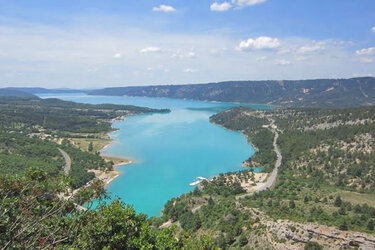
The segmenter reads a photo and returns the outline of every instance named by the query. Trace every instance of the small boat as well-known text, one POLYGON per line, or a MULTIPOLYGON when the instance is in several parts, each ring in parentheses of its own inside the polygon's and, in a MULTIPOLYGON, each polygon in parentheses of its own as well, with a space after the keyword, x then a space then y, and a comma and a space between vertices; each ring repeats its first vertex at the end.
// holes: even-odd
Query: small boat
POLYGON ((195 179, 197 180, 189 184, 191 186, 195 186, 199 184, 204 180, 207 180, 207 178, 202 177, 198 177, 195 179))
POLYGON ((188 185, 192 186, 195 186, 201 183, 202 181, 203 180, 200 180, 193 182, 188 185))
POLYGON ((207 178, 201 177, 197 177, 196 179, 203 181, 203 180, 207 180, 207 178))

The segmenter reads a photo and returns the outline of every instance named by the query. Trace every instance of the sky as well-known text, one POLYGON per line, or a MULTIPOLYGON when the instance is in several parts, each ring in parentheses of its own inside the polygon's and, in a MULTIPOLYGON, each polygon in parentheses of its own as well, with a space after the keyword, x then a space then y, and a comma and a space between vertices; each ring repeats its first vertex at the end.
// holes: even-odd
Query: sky
POLYGON ((0 0, 0 87, 19 86, 57 88, 96 88, 114 86, 135 86, 144 85, 200 83, 234 80, 272 80, 330 78, 345 78, 375 75, 375 0, 147 0, 0 0))

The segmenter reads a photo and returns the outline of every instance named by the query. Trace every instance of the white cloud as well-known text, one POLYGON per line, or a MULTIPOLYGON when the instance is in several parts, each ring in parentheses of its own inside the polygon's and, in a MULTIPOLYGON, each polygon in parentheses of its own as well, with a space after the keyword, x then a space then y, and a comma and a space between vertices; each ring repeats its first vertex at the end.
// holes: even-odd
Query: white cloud
POLYGON ((262 79, 296 79, 338 77, 342 78, 349 77, 355 72, 362 76, 373 70, 374 63, 361 63, 360 58, 370 58, 375 59, 372 55, 364 55, 353 58, 353 48, 346 43, 341 45, 333 40, 325 40, 325 53, 303 54, 298 53, 298 49, 306 45, 313 45, 317 42, 305 37, 284 37, 280 42, 280 47, 274 51, 253 50, 251 54, 235 52, 233 48, 240 44, 237 39, 220 32, 199 34, 167 33, 130 27, 113 22, 111 29, 104 29, 100 26, 92 26, 93 21, 85 22, 69 28, 44 26, 32 24, 23 24, 7 26, 0 25, 0 80, 0 86, 41 86, 48 87, 99 88, 103 87, 132 85, 169 84, 212 82, 237 79, 257 80, 262 79), (191 51, 197 56, 193 59, 176 60, 170 56, 177 51, 181 51, 182 55, 188 56, 191 51), (149 46, 154 46, 160 48, 160 52, 155 54, 140 54, 140 50, 150 51, 149 46), (283 59, 291 61, 291 65, 283 66, 275 64, 275 59, 283 59), (115 53, 121 53, 125 59, 114 60, 115 53), (300 56, 306 56, 307 60, 302 63, 296 60, 300 56), (267 55, 267 60, 261 62, 256 59, 267 55), (290 50, 288 54, 278 54, 284 50, 290 50), (147 67, 152 67, 154 71, 147 71, 147 67), (12 74, 12 78, 6 78, 6 74, 12 74), (157 68, 162 63, 164 69, 157 68), (163 73, 169 69, 170 73, 163 73))
POLYGON ((263 3, 267 1, 268 0, 232 0, 232 3, 238 5, 240 7, 251 6, 263 3))
POLYGON ((145 48, 140 50, 140 53, 152 53, 161 52, 161 48, 157 47, 147 47, 145 48))
POLYGON ((282 55, 291 53, 291 50, 289 49, 283 48, 285 49, 281 49, 277 51, 278 56, 279 55, 282 55))
POLYGON ((184 53, 179 50, 177 51, 171 55, 171 58, 178 59, 189 59, 194 58, 196 57, 196 53, 194 52, 190 52, 184 53))
POLYGON ((357 50, 356 53, 358 55, 368 55, 375 54, 375 47, 368 47, 370 48, 366 48, 359 50, 357 50))
POLYGON ((371 31, 375 33, 375 26, 373 26, 371 30, 373 30, 371 31))
POLYGON ((259 61, 264 61, 268 58, 265 56, 259 56, 261 57, 257 57, 256 60, 259 61))
POLYGON ((115 59, 119 59, 123 58, 123 55, 121 53, 117 53, 113 55, 114 60, 115 59))
POLYGON ((197 69, 187 68, 183 71, 186 73, 194 73, 199 71, 197 69))
POLYGON ((255 39, 249 38, 249 39, 245 41, 241 41, 238 47, 236 48, 239 50, 248 50, 255 49, 253 50, 271 49, 275 49, 279 47, 280 45, 280 43, 278 39, 269 37, 262 36, 255 39))
POLYGON ((167 73, 171 72, 169 71, 171 70, 163 65, 159 65, 156 67, 149 67, 148 66, 147 71, 158 71, 167 73))
POLYGON ((228 48, 222 48, 218 49, 214 48, 215 49, 210 49, 210 54, 215 55, 222 54, 228 51, 228 48))
POLYGON ((187 55, 188 58, 192 58, 196 57, 196 54, 193 52, 189 52, 187 55))
POLYGON ((370 58, 362 58, 359 60, 363 63, 374 63, 375 61, 374 59, 370 58))
POLYGON ((303 46, 298 49, 298 52, 303 54, 310 53, 322 50, 326 49, 325 48, 324 45, 326 44, 323 42, 318 42, 320 43, 316 43, 312 45, 307 45, 303 46))
POLYGON ((295 58, 295 60, 301 62, 306 61, 309 59, 307 57, 303 56, 299 56, 295 58))
POLYGON ((224 2, 220 4, 216 2, 214 2, 210 7, 211 11, 226 11, 230 9, 232 7, 230 3, 226 2, 224 2))
POLYGON ((176 11, 176 9, 174 7, 165 5, 161 5, 157 7, 153 7, 153 11, 162 12, 167 12, 165 13, 172 12, 176 11))
POLYGON ((291 63, 291 62, 287 60, 283 59, 277 59, 276 61, 275 59, 275 64, 284 66, 292 64, 291 63))

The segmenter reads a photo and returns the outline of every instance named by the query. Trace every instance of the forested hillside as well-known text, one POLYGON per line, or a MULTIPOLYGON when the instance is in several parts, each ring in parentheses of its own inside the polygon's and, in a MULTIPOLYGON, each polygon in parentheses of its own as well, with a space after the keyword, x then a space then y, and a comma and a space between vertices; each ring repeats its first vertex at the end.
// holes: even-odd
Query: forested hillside
POLYGON ((82 133, 87 133, 108 132, 111 128, 110 120, 122 116, 130 114, 157 112, 167 112, 170 110, 162 110, 126 105, 100 104, 99 105, 83 104, 55 99, 26 98, 4 97, 0 99, 0 126, 14 130, 23 131, 23 132, 32 130, 33 128, 42 127, 47 130, 52 130, 82 133))
POLYGON ((95 174, 87 171, 91 169, 111 170, 113 163, 107 162, 95 152, 83 151, 73 145, 70 138, 96 138, 107 132, 111 131, 111 120, 125 115, 154 112, 168 112, 168 110, 161 110, 125 105, 116 105, 108 104, 94 105, 69 102, 56 99, 42 99, 35 97, 12 97, 8 96, 0 98, 0 174, 5 175, 16 175, 23 176, 30 167, 40 169, 55 177, 62 173, 65 162, 59 149, 63 150, 70 156, 71 164, 69 172, 70 184, 73 188, 81 187, 94 178, 95 174))
POLYGON ((363 78, 341 79, 327 79, 286 81, 233 81, 216 83, 200 84, 178 85, 169 85, 138 87, 127 87, 109 88, 97 90, 87 92, 92 95, 118 95, 159 97, 184 98, 196 100, 200 100, 247 103, 280 105, 291 107, 334 107, 338 108, 362 106, 375 104, 375 78, 369 77, 361 77, 363 78))
POLYGON ((374 153, 375 141, 375 107, 347 109, 280 109, 256 111, 249 108, 239 107, 212 116, 211 121, 232 130, 238 130, 245 134, 257 150, 254 156, 245 162, 245 166, 250 168, 237 173, 229 173, 221 175, 207 182, 202 182, 202 188, 172 200, 165 205, 162 218, 153 220, 158 225, 164 223, 179 224, 186 230, 192 230, 196 235, 207 233, 213 236, 217 245, 226 249, 247 248, 289 248, 292 244, 298 249, 326 249, 346 247, 375 247, 375 157, 374 153), (274 137, 269 128, 272 124, 280 132, 278 142, 283 158, 276 183, 271 189, 242 198, 238 198, 247 192, 253 192, 258 176, 262 177, 265 173, 253 173, 252 167, 263 167, 266 172, 270 171, 275 162, 272 145, 274 137))

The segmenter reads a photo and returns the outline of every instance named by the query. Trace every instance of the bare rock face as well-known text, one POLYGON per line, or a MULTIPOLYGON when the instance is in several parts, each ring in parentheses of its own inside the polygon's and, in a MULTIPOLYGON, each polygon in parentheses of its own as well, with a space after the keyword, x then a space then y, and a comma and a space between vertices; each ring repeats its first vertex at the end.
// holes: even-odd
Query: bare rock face
POLYGON ((347 231, 342 231, 332 227, 310 223, 304 224, 281 219, 276 221, 269 217, 259 210, 251 208, 245 209, 250 212, 254 216, 260 218, 260 223, 267 227, 267 231, 266 229, 267 240, 272 244, 275 249, 303 249, 304 244, 310 241, 314 241, 323 246, 324 249, 344 249, 353 247, 366 250, 375 249, 375 235, 370 235, 370 234, 347 231))

